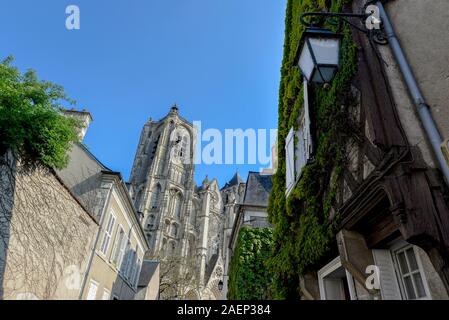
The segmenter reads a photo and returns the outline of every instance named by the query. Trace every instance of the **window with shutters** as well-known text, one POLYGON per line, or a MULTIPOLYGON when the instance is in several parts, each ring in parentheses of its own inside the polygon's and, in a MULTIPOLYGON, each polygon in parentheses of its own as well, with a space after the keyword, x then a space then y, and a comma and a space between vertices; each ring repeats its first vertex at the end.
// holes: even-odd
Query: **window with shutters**
POLYGON ((387 249, 374 249, 372 251, 375 265, 378 266, 380 291, 382 300, 402 300, 402 296, 400 290, 396 276, 394 265, 392 258, 391 251, 387 249))
POLYGON ((305 80, 304 85, 304 102, 302 111, 298 121, 298 129, 296 130, 292 127, 287 135, 285 143, 286 161, 286 195, 288 195, 300 178, 304 167, 312 156, 313 148, 311 132, 311 124, 308 97, 307 83, 305 80))
POLYGON ((106 255, 108 250, 109 246, 112 236, 115 224, 116 218, 112 211, 111 210, 106 227, 104 231, 104 234, 100 250, 104 255, 106 255))
POLYGON ((372 250, 375 264, 379 269, 380 291, 383 300, 400 300, 405 299, 409 300, 422 299, 429 299, 431 298, 427 283, 419 256, 417 253, 417 248, 403 241, 399 241, 388 249, 376 249, 372 250))
POLYGON ((95 281, 91 279, 90 281, 89 288, 87 295, 86 300, 96 300, 96 298, 98 287, 98 282, 95 281))

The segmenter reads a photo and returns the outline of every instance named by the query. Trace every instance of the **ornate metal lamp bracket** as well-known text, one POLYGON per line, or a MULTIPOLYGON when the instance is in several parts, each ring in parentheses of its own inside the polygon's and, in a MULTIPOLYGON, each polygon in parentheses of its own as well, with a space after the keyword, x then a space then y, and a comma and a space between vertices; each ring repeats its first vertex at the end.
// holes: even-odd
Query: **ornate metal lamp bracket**
POLYGON ((382 23, 379 16, 379 9, 372 3, 375 1, 368 1, 364 7, 364 13, 359 13, 343 12, 339 13, 335 12, 306 12, 301 14, 300 19, 301 24, 307 27, 319 27, 326 23, 337 26, 337 32, 341 31, 344 23, 345 24, 349 25, 355 29, 367 35, 371 41, 377 44, 384 45, 388 44, 388 39, 383 29, 382 23), (358 20, 358 23, 353 20, 358 20))

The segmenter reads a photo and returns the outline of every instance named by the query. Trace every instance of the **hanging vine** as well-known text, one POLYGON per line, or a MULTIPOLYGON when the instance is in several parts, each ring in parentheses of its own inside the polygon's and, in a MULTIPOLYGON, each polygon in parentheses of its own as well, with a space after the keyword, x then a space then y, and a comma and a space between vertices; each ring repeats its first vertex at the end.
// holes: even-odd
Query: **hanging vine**
POLYGON ((331 210, 334 206, 345 159, 345 146, 350 136, 351 120, 347 109, 355 102, 351 93, 351 80, 357 71, 356 48, 348 28, 343 31, 344 36, 342 41, 340 69, 329 88, 316 87, 312 89, 310 108, 314 115, 316 148, 313 160, 303 168, 301 179, 286 198, 285 192, 286 188, 285 139, 290 128, 295 126, 303 106, 302 78, 298 69, 293 63, 298 44, 305 29, 300 23, 300 13, 319 10, 341 11, 344 5, 351 1, 345 0, 289 0, 287 5, 284 54, 281 72, 278 113, 278 169, 273 178, 273 190, 270 196, 268 209, 270 222, 274 225, 273 235, 274 247, 273 254, 267 263, 274 278, 273 293, 276 299, 296 298, 300 297, 299 277, 319 264, 335 252, 336 246, 334 242, 337 217, 330 219, 331 210))
POLYGON ((271 299, 271 294, 270 289, 271 277, 266 267, 266 260, 271 255, 272 245, 272 230, 269 228, 261 228, 243 227, 239 233, 235 251, 231 260, 229 273, 228 298, 234 300, 271 299))

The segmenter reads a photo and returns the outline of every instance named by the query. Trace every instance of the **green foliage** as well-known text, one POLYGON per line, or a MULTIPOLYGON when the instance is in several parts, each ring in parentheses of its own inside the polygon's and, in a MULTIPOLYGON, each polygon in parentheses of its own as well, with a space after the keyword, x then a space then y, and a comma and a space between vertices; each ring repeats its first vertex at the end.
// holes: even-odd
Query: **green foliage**
POLYGON ((335 248, 335 225, 338 218, 330 220, 330 212, 335 201, 339 178, 342 172, 345 145, 350 135, 351 126, 347 110, 353 99, 350 88, 350 82, 356 71, 356 47, 352 40, 350 30, 345 28, 341 51, 341 67, 330 87, 326 89, 315 87, 310 95, 312 112, 315 116, 316 136, 316 150, 313 161, 303 169, 301 179, 286 199, 285 192, 286 185, 285 176, 285 138, 290 128, 295 125, 303 105, 302 78, 298 69, 293 63, 297 47, 304 29, 299 20, 301 12, 314 11, 328 8, 332 11, 340 11, 347 0, 289 0, 287 5, 285 38, 279 97, 278 142, 278 169, 273 178, 273 190, 270 196, 268 209, 270 222, 274 225, 273 237, 274 245, 273 254, 267 263, 274 278, 273 293, 275 298, 296 298, 300 296, 299 277, 328 257, 335 248))
POLYGON ((267 299, 271 298, 270 288, 271 284, 271 277, 265 264, 267 259, 271 255, 272 245, 272 230, 269 228, 259 228, 243 227, 240 231, 237 242, 235 251, 230 264, 228 287, 229 286, 228 299, 244 300, 267 299))
POLYGON ((22 75, 17 68, 11 66, 12 58, 8 57, 0 65, 0 155, 10 149, 20 157, 22 162, 26 167, 42 165, 60 169, 67 165, 68 159, 67 153, 72 143, 78 140, 76 130, 79 125, 77 120, 63 116, 60 112, 62 101, 73 103, 66 96, 62 87, 46 81, 38 80, 35 72, 30 70, 22 75))

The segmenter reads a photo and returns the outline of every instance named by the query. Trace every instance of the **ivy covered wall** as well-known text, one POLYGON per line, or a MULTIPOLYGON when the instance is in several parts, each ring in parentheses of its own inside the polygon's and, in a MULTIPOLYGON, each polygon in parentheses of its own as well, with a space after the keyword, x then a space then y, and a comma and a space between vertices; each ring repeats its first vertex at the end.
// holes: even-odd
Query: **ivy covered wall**
POLYGON ((314 124, 315 151, 312 161, 303 168, 301 178, 287 198, 285 194, 286 187, 285 138, 291 127, 295 127, 303 105, 302 77, 294 62, 296 51, 305 27, 300 24, 300 16, 301 12, 326 10, 331 11, 342 11, 351 0, 288 0, 285 23, 285 34, 284 53, 281 72, 278 113, 278 169, 273 178, 273 190, 270 196, 268 212, 270 221, 274 226, 273 235, 274 247, 273 254, 267 262, 274 279, 273 288, 273 298, 283 299, 300 297, 299 278, 308 271, 316 268, 332 255, 336 256, 335 231, 339 216, 329 218, 336 199, 336 195, 345 159, 345 146, 353 129, 349 122, 348 107, 353 101, 350 83, 357 70, 356 59, 356 47, 352 40, 350 30, 347 28, 342 31, 344 35, 341 50, 340 70, 329 87, 310 87, 309 102, 314 124))
POLYGON ((269 228, 260 228, 244 227, 240 230, 237 242, 236 247, 231 260, 229 272, 228 293, 228 299, 243 300, 266 299, 271 299, 271 294, 270 290, 271 284, 271 276, 267 269, 266 262, 270 256, 272 249, 272 230, 269 228))

